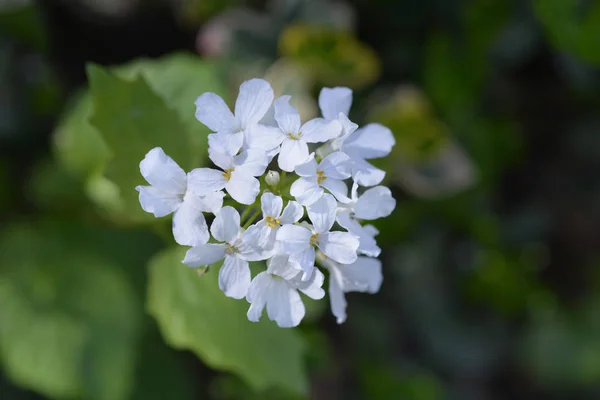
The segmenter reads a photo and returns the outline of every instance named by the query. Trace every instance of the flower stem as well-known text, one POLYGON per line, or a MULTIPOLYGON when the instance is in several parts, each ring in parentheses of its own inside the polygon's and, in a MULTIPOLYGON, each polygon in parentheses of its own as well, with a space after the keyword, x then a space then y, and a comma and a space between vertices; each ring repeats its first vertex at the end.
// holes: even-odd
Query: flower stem
POLYGON ((260 216, 262 211, 259 209, 257 209, 251 217, 244 223, 243 228, 243 229, 247 229, 252 223, 256 218, 260 216))
POLYGON ((240 221, 245 221, 246 219, 254 209, 254 204, 251 205, 245 208, 240 217, 240 221))

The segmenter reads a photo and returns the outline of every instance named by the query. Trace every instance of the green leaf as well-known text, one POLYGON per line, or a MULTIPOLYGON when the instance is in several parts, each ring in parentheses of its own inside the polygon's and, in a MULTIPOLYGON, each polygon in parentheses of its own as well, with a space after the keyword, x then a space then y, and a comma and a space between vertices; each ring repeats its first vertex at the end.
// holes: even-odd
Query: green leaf
POLYGON ((248 304, 245 300, 235 300, 227 297, 219 290, 217 280, 218 272, 216 268, 201 277, 197 275, 196 271, 181 264, 186 249, 172 249, 159 254, 150 263, 150 278, 148 297, 148 311, 157 320, 162 333, 168 343, 175 348, 191 350, 211 368, 233 372, 237 374, 256 390, 263 390, 273 386, 303 394, 307 393, 307 380, 303 363, 305 344, 297 332, 293 330, 279 328, 265 317, 258 323, 248 322, 246 315, 248 304))
POLYGON ((177 113, 167 107, 166 103, 151 89, 141 76, 130 82, 96 66, 89 66, 88 70, 93 106, 93 112, 90 121, 99 131, 104 141, 111 150, 113 156, 106 165, 105 176, 116 184, 124 201, 124 211, 128 213, 132 219, 143 220, 153 218, 142 210, 139 204, 136 186, 147 184, 139 172, 139 164, 147 152, 158 145, 184 169, 191 167, 191 154, 187 132, 177 113))
POLYGON ((6 227, 0 238, 0 252, 2 256, 0 267, 0 359, 8 377, 20 386, 32 389, 52 398, 79 398, 115 400, 128 398, 131 387, 139 320, 139 306, 133 289, 114 261, 106 256, 88 234, 76 228, 54 224, 24 224, 6 227))

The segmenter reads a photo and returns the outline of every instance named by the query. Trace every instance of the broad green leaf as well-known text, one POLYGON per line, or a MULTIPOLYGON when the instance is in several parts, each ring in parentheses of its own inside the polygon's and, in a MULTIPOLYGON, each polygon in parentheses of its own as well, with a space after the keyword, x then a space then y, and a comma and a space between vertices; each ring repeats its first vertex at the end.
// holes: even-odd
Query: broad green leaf
POLYGON ((80 229, 54 224, 40 224, 25 223, 6 227, 0 237, 0 305, 0 359, 8 377, 17 384, 56 399, 74 399, 113 400, 126 399, 130 393, 135 356, 135 345, 138 333, 140 307, 133 289, 113 259, 102 254, 110 249, 97 248, 92 236, 80 229))
POLYGON ((112 156, 105 169, 105 176, 116 184, 124 201, 124 210, 132 219, 144 221, 153 217, 141 210, 135 186, 147 184, 139 172, 139 164, 147 152, 158 145, 183 168, 188 169, 191 165, 191 153, 186 129, 175 111, 168 108, 165 102, 150 88, 141 76, 130 82, 96 66, 90 66, 88 70, 93 106, 93 112, 90 121, 99 131, 104 141, 111 150, 112 156))
POLYGON ((304 394, 307 390, 307 380, 303 363, 305 345, 297 331, 279 328, 264 316, 259 323, 252 323, 247 320, 246 313, 249 304, 244 300, 236 300, 228 298, 219 290, 217 281, 218 269, 216 268, 201 277, 197 275, 196 271, 181 264, 185 253, 185 249, 172 249, 159 254, 150 263, 150 279, 148 291, 148 311, 157 320, 162 333, 168 343, 175 348, 192 350, 207 365, 212 368, 232 372, 238 375, 256 390, 264 390, 270 387, 276 387, 304 394))

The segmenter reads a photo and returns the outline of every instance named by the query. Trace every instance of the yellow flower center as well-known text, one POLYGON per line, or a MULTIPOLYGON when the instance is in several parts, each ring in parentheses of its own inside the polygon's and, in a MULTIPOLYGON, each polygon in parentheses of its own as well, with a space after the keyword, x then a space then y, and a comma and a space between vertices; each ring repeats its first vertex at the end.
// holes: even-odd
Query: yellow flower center
POLYGON ((323 171, 317 171, 317 180, 318 184, 320 184, 328 178, 325 176, 323 171))
POLYGON ((275 228, 279 227, 280 223, 279 219, 276 219, 272 217, 268 216, 264 219, 266 220, 266 225, 271 228, 275 229, 275 228))
POLYGON ((317 233, 313 234, 312 234, 310 238, 310 244, 313 246, 318 246, 319 244, 319 234, 317 233))
POLYGON ((298 134, 288 133, 288 137, 293 140, 299 140, 302 135, 302 133, 300 132, 296 133, 298 134))
POLYGON ((227 255, 231 255, 231 254, 239 252, 238 251, 238 249, 232 245, 228 244, 227 246, 226 253, 227 255))
POLYGON ((233 168, 229 168, 231 169, 225 169, 223 174, 221 175, 224 177, 229 181, 231 178, 231 173, 234 172, 235 169, 233 168))

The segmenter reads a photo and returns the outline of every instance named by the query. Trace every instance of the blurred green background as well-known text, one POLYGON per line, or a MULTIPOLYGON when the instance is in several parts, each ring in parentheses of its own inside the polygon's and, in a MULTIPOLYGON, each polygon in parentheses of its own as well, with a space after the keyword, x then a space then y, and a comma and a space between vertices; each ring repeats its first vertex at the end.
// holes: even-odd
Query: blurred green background
POLYGON ((273 0, 1 0, 0 11, 0 399, 4 400, 49 399, 99 400, 208 399, 223 400, 382 399, 600 399, 600 1, 594 0, 273 0), (281 330, 265 318, 256 325, 245 320, 246 302, 228 299, 218 290, 213 272, 200 277, 180 264, 183 249, 174 245, 168 219, 156 220, 141 210, 133 187, 143 183, 137 164, 151 147, 161 146, 186 169, 205 164, 207 130, 194 119, 194 99, 204 91, 215 91, 231 102, 241 81, 260 76, 271 82, 277 95, 291 94, 305 119, 317 115, 316 96, 321 86, 350 86, 355 92, 351 119, 361 124, 377 121, 390 126, 398 142, 391 156, 380 162, 399 205, 393 215, 377 222, 385 282, 378 295, 350 294, 347 323, 337 326, 326 301, 306 300, 307 315, 299 329, 281 330))

